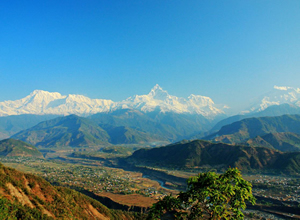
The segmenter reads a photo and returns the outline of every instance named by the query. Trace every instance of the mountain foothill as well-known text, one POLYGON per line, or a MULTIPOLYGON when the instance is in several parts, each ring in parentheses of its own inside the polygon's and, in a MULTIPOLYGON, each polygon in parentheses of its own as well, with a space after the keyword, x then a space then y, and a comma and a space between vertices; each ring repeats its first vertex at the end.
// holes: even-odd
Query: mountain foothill
POLYGON ((31 174, 21 172, 5 166, 0 163, 0 207, 1 219, 44 219, 42 220, 58 219, 116 219, 114 220, 123 219, 130 220, 142 218, 133 213, 125 212, 117 210, 111 210, 99 202, 89 197, 69 188, 54 186, 42 178, 31 174))
MULTIPOLYGON (((248 118, 244 119, 222 127, 219 131, 205 137, 203 138, 208 140, 212 140, 216 142, 221 142, 234 144, 235 143, 242 143, 246 142, 250 139, 256 138, 258 136, 264 136, 270 133, 284 133, 286 132, 299 134, 300 130, 300 115, 284 115, 280 116, 270 117, 248 118)), ((273 135, 273 137, 277 136, 278 138, 283 137, 293 136, 287 134, 285 135, 273 135)), ((293 137, 296 137, 295 134, 293 137)))
POLYGON ((6 139, 1 141, 0 142, 0 156, 11 157, 26 157, 43 158, 43 156, 41 152, 34 146, 19 140, 11 139, 6 139))
POLYGON ((223 143, 215 143, 208 141, 198 140, 175 143, 162 147, 147 149, 140 149, 136 151, 129 157, 126 160, 129 164, 168 168, 175 169, 192 169, 199 168, 211 170, 211 169, 215 169, 219 171, 223 171, 230 167, 236 167, 240 169, 245 173, 252 172, 281 173, 290 174, 299 174, 300 164, 300 152, 283 152, 265 147, 257 147, 241 145, 231 145, 223 143))

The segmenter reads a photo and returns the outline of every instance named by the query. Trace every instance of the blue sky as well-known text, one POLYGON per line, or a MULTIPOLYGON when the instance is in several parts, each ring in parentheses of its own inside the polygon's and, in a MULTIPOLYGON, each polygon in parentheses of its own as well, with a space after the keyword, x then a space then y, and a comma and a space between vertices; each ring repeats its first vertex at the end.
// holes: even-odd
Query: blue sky
POLYGON ((20 99, 36 89, 65 94, 81 94, 93 98, 103 98, 119 101, 135 94, 147 94, 154 85, 158 84, 173 95, 184 97, 194 94, 209 96, 217 103, 221 103, 236 107, 247 104, 250 98, 255 97, 271 90, 274 85, 300 87, 300 1, 294 0, 256 0, 215 1, 207 0, 162 0, 88 0, 84 1, 70 0, 38 0, 18 1, 0 1, 0 101, 20 99))

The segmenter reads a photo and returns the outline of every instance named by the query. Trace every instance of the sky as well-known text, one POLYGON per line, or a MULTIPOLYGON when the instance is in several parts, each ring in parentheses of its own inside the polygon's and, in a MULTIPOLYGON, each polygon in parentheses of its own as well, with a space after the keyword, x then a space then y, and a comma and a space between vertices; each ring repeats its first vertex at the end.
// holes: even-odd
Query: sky
POLYGON ((147 94, 156 83, 173 95, 186 98, 191 94, 209 96, 216 104, 226 104, 233 108, 247 105, 250 99, 272 90, 274 85, 283 86, 300 87, 300 0, 188 0, 80 0, 33 0, 23 1, 12 0, 8 1, 0 1, 0 101, 20 99, 37 89, 64 94, 79 94, 94 98, 110 99, 114 101, 119 101, 136 94, 147 94))

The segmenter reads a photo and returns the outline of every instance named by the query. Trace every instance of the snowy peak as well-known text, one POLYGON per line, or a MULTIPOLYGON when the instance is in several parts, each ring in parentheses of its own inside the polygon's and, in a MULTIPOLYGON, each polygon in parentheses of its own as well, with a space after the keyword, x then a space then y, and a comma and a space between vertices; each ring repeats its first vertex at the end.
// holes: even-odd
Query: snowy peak
POLYGON ((298 93, 300 93, 300 88, 296 88, 283 86, 279 87, 281 86, 276 86, 275 84, 274 89, 278 90, 287 91, 294 92, 294 91, 298 93))
POLYGON ((164 90, 157 84, 151 89, 151 90, 149 94, 148 95, 148 96, 153 98, 154 99, 160 100, 164 100, 168 98, 169 98, 169 96, 168 92, 164 90))
POLYGON ((44 97, 48 96, 55 97, 59 98, 63 96, 59 93, 57 92, 50 92, 42 90, 35 90, 28 96, 44 96, 44 97))
POLYGON ((158 111, 165 112, 185 113, 194 114, 199 114, 204 116, 208 118, 212 118, 220 114, 224 114, 223 110, 217 108, 212 100, 208 97, 197 95, 190 95, 187 99, 174 96, 168 94, 168 92, 164 90, 157 84, 151 90, 147 95, 136 95, 125 100, 121 102, 119 106, 122 108, 130 108, 137 109, 144 112, 150 112, 160 110, 158 111))
POLYGON ((151 90, 148 95, 152 95, 152 96, 156 94, 158 92, 159 94, 160 91, 165 92, 167 91, 164 91, 157 83, 151 90))
POLYGON ((150 112, 154 111, 199 114, 209 118, 213 118, 220 114, 224 114, 224 112, 216 107, 214 102, 208 97, 197 95, 191 95, 186 99, 170 95, 157 84, 156 84, 147 95, 136 95, 128 98, 120 102, 114 102, 110 100, 100 99, 91 99, 85 96, 72 94, 66 95, 62 95, 56 92, 49 92, 41 90, 35 90, 29 95, 22 99, 14 101, 10 101, 0 102, 0 116, 27 114, 50 114, 67 115, 71 114, 82 115, 88 115, 103 112, 113 111, 119 109, 124 109, 128 108, 135 109, 145 112, 150 112))
POLYGON ((63 96, 59 93, 57 92, 53 92, 53 93, 41 90, 34 90, 29 96, 25 97, 25 100, 29 100, 37 102, 43 102, 48 104, 50 102, 54 100, 59 99, 65 98, 65 96, 63 96))
POLYGON ((275 85, 272 91, 271 91, 260 97, 255 100, 250 108, 250 110, 244 112, 247 112, 245 113, 252 112, 257 112, 262 111, 269 107, 269 106, 276 105, 280 105, 285 103, 289 104, 293 104, 299 106, 300 106, 300 88, 296 88, 284 86, 277 86, 275 85))
POLYGON ((214 105, 214 103, 211 98, 204 96, 197 95, 191 94, 188 98, 189 101, 198 105, 214 105))

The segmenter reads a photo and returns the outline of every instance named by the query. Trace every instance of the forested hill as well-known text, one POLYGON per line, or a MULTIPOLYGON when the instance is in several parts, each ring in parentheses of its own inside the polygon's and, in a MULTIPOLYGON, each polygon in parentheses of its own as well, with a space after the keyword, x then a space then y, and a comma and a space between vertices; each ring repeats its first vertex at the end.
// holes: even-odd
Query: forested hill
POLYGON ((232 145, 221 143, 216 143, 200 140, 195 140, 188 142, 182 142, 162 147, 147 149, 141 149, 134 152, 132 156, 128 157, 127 161, 133 164, 168 167, 171 168, 179 168, 183 169, 188 168, 194 168, 209 167, 219 169, 224 169, 229 167, 237 167, 244 172, 260 171, 267 172, 283 172, 297 174, 295 173, 300 173, 300 152, 292 153, 285 153, 265 147, 255 147, 239 145, 232 145))
POLYGON ((19 140, 10 139, 6 139, 1 141, 0 142, 0 156, 4 156, 13 157, 17 156, 22 157, 28 157, 39 158, 43 158, 43 156, 41 152, 34 146, 19 140))

